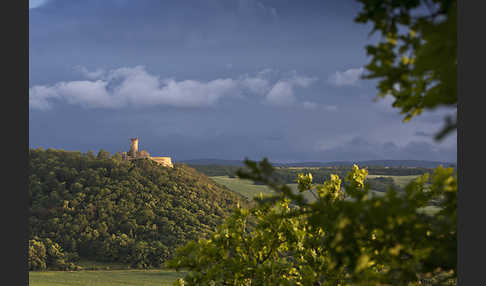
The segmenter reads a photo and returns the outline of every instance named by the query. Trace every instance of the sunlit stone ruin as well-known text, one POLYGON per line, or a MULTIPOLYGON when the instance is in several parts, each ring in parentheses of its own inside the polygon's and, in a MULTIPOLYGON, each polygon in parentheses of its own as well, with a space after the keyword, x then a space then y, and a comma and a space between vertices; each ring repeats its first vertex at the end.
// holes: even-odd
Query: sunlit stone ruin
POLYGON ((131 138, 130 141, 130 150, 127 152, 122 152, 122 159, 125 160, 131 160, 147 158, 167 167, 173 168, 171 157, 154 157, 150 156, 149 152, 145 150, 138 151, 139 138, 131 138))

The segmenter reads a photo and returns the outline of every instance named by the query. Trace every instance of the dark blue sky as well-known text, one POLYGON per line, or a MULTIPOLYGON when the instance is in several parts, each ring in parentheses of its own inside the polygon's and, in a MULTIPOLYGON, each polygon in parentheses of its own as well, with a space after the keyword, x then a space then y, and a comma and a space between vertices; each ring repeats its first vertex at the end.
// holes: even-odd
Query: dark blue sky
POLYGON ((441 127, 443 116, 448 110, 428 112, 408 123, 401 123, 402 115, 391 107, 389 98, 373 102, 376 93, 375 82, 360 79, 368 60, 364 46, 377 40, 367 37, 371 26, 353 23, 361 5, 354 1, 228 0, 157 1, 153 0, 82 0, 31 0, 29 21, 30 59, 30 146, 84 151, 104 149, 112 152, 129 150, 129 137, 140 137, 140 148, 148 150, 152 155, 170 155, 176 160, 203 158, 235 159, 268 157, 275 161, 320 161, 343 160, 408 159, 456 161, 456 134, 439 144, 433 141, 431 135, 441 127))

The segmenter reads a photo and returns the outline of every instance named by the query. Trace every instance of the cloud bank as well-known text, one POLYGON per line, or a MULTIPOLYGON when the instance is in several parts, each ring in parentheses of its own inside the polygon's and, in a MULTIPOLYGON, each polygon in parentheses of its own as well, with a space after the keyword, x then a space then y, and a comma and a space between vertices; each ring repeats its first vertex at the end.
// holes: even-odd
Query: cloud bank
MULTIPOLYGON (((283 75, 276 71, 268 69, 261 71, 253 76, 245 75, 235 78, 221 78, 204 82, 196 80, 184 80, 178 81, 172 78, 166 78, 162 79, 158 76, 149 73, 144 66, 124 67, 107 71, 100 69, 91 72, 84 67, 74 67, 86 79, 66 82, 59 82, 52 85, 35 85, 29 89, 29 104, 31 109, 46 110, 53 108, 53 101, 62 101, 69 104, 82 106, 88 108, 120 108, 130 106, 142 107, 164 105, 178 107, 203 107, 212 106, 225 97, 245 95, 257 95, 263 97, 263 102, 270 105, 285 106, 295 104, 297 100, 294 89, 308 87, 317 79, 297 74, 293 72, 283 75)), ((317 104, 310 102, 305 102, 304 107, 312 106, 317 104)))

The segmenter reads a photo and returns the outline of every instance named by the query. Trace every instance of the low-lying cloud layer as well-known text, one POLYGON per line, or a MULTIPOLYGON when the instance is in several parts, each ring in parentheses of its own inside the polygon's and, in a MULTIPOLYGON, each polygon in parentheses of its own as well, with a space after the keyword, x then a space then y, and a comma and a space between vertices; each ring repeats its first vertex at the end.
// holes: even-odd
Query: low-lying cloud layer
MULTIPOLYGON (((297 103, 295 88, 308 88, 317 78, 300 75, 295 72, 284 74, 269 69, 261 71, 253 76, 245 75, 235 78, 220 78, 208 81, 188 80, 178 81, 172 78, 164 78, 151 74, 142 66, 135 67, 126 67, 105 71, 101 69, 90 71, 83 67, 74 67, 87 79, 65 82, 59 82, 52 85, 37 85, 29 88, 29 101, 31 109, 47 110, 53 108, 53 101, 63 101, 69 104, 82 106, 88 108, 118 108, 130 106, 141 107, 159 105, 165 105, 177 107, 203 107, 215 105, 221 98, 233 96, 256 95, 263 97, 264 104, 280 106, 287 106, 297 103)), ((307 107, 318 106, 316 103, 306 101, 302 106, 307 107)))

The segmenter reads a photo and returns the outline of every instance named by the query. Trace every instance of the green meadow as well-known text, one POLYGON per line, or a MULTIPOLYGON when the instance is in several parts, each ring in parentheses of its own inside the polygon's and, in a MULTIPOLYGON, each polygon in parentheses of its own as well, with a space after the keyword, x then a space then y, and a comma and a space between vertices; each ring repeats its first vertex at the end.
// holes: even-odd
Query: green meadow
MULTIPOLYGON (((237 178, 231 178, 227 176, 211 176, 210 178, 220 185, 223 185, 231 190, 240 194, 250 199, 251 199, 257 196, 261 193, 264 195, 271 195, 275 193, 269 188, 265 185, 257 185, 253 184, 253 182, 249 180, 245 180, 237 178)), ((295 185, 295 189, 297 184, 290 184, 295 185)))
MULTIPOLYGON (((265 196, 274 194, 274 192, 268 187, 264 185, 255 185, 252 181, 239 179, 240 178, 231 178, 227 176, 212 176, 211 179, 220 184, 225 186, 231 190, 240 194, 250 199, 260 195, 261 192, 265 196)), ((410 177, 404 179, 400 178, 394 179, 396 184, 397 180, 403 185, 417 176, 402 176, 405 177, 410 177)), ((304 195, 307 200, 311 202, 315 200, 314 195, 309 192, 305 192, 304 195)), ((293 191, 297 192, 297 184, 287 184, 293 191)), ((371 190, 372 195, 380 196, 385 193, 371 190)), ((388 176, 391 177, 402 177, 400 176, 388 176)))
MULTIPOLYGON (((403 188, 409 183, 419 177, 419 175, 406 175, 402 176, 384 175, 369 175, 366 177, 371 178, 384 177, 388 177, 392 178, 394 182, 398 187, 403 188)), ((420 210, 425 214, 432 215, 439 211, 439 208, 435 206, 427 206, 420 210)), ((377 192, 373 192, 374 195, 383 195, 383 193, 377 192)))
POLYGON ((390 175, 368 175, 367 178, 371 178, 369 179, 380 177, 387 177, 392 178, 395 184, 401 188, 405 187, 408 183, 416 179, 420 175, 406 175, 402 176, 390 175))
MULTIPOLYGON (((270 188, 264 185, 255 185, 251 180, 245 180, 237 178, 233 178, 226 176, 211 176, 210 178, 219 184, 223 185, 231 190, 240 194, 250 199, 257 196, 261 193, 264 195, 270 195, 274 193, 270 188)), ((393 179, 395 184, 401 188, 405 186, 405 185, 418 177, 418 175, 399 176, 387 175, 368 175, 367 178, 388 177, 393 179)), ((297 184, 286 184, 294 190, 297 190, 297 184)), ((372 190, 373 194, 381 195, 381 192, 376 192, 372 190)), ((305 196, 309 198, 309 199, 313 199, 311 194, 305 196)))
MULTIPOLYGON (((240 194, 252 200, 256 196, 260 196, 260 193, 266 196, 271 195, 276 193, 265 185, 257 185, 253 184, 253 182, 249 180, 245 180, 237 178, 231 178, 227 176, 212 176, 211 179, 220 184, 225 186, 231 190, 240 194)), ((303 194, 307 200, 311 201, 315 199, 311 193, 307 192, 303 194)), ((293 191, 297 192, 297 184, 287 184, 293 191)))
POLYGON ((156 286, 172 285, 175 280, 184 276, 185 272, 177 272, 174 270, 98 270, 94 271, 49 271, 29 272, 29 286, 59 286, 63 285, 84 286, 101 286, 122 285, 129 286, 133 285, 156 286))
MULTIPOLYGON (((219 184, 223 185, 231 190, 251 199, 257 196, 261 193, 265 196, 274 194, 274 192, 268 187, 264 185, 255 185, 251 180, 245 180, 237 178, 231 178, 227 176, 211 176, 210 178, 219 184)), ((368 175, 367 177, 371 178, 382 177, 391 177, 394 181, 395 184, 402 188, 408 183, 417 178, 419 175, 398 176, 386 175, 368 175)), ((437 212, 440 208, 433 206, 428 206, 424 208, 423 207, 422 212, 431 215, 437 212)), ((371 196, 381 196, 385 194, 384 192, 380 192, 371 190, 371 196)), ((307 200, 312 201, 315 199, 312 194, 308 192, 304 194, 307 200)), ((297 191, 297 184, 286 184, 293 189, 291 190, 297 191)))

